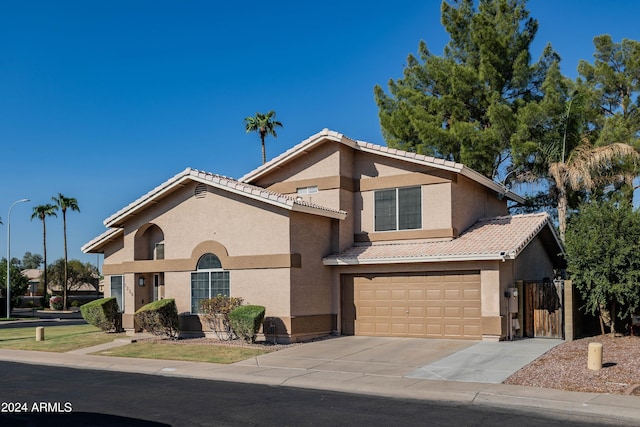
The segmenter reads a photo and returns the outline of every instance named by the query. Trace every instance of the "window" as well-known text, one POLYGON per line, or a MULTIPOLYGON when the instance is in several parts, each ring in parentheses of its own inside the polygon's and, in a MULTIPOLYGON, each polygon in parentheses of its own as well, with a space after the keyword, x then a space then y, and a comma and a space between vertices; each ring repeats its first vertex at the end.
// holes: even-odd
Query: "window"
POLYGON ((164 243, 156 243, 155 245, 154 252, 155 254, 154 259, 159 260, 163 260, 164 258, 164 243))
POLYGON ((110 280, 111 288, 111 297, 115 297, 118 304, 119 310, 120 312, 124 312, 124 296, 123 287, 124 283, 123 276, 111 276, 110 280))
POLYGON ((316 186, 309 186, 307 187, 303 187, 297 188, 296 193, 297 191, 297 195, 302 195, 313 194, 318 192, 318 187, 316 186))
POLYGON ((374 201, 375 231, 388 231, 418 229, 422 227, 421 208, 421 187, 408 187, 375 191, 374 196, 374 201))
POLYGON ((199 258, 197 265, 197 271, 191 273, 191 313, 200 313, 200 302, 218 295, 230 296, 229 287, 229 272, 222 269, 221 263, 218 257, 212 253, 208 253, 199 258))

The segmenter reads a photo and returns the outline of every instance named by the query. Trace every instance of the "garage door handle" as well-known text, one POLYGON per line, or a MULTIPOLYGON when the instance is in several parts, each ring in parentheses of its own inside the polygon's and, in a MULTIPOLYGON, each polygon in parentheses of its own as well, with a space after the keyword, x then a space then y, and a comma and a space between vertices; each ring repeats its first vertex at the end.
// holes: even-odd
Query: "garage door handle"
POLYGON ((407 309, 406 314, 409 314, 409 311, 407 309))

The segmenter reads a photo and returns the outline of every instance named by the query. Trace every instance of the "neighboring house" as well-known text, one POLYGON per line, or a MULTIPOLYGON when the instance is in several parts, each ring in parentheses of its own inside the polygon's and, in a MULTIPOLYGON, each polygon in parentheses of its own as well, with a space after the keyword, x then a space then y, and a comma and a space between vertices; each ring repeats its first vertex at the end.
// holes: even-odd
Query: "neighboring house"
POLYGON ((29 282, 27 290, 25 294, 27 296, 37 296, 42 295, 42 289, 40 289, 40 283, 41 277, 44 271, 40 269, 26 269, 21 271, 22 275, 28 278, 29 282))
POLYGON ((368 335, 480 339, 499 339, 510 336, 505 292, 518 280, 541 280, 554 277, 554 268, 560 268, 562 248, 547 214, 508 216, 507 201, 523 202, 521 197, 461 164, 358 141, 326 129, 237 180, 187 168, 103 221, 108 230, 82 247, 85 253, 104 253, 105 296, 115 296, 123 310, 123 324, 127 330, 135 330, 133 315, 138 308, 158 298, 175 298, 184 334, 208 331, 206 323, 198 314, 200 301, 218 294, 242 297, 246 303, 266 306, 265 334, 275 334, 280 341, 295 341, 333 333, 368 335))

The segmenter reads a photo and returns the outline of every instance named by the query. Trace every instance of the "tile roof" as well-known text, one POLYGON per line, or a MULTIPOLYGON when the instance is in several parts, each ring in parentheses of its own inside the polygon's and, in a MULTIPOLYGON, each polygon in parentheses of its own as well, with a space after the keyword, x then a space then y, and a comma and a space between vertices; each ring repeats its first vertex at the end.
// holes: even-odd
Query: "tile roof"
POLYGON ((302 199, 296 198, 271 191, 249 184, 240 182, 231 178, 190 168, 187 168, 150 191, 104 220, 105 227, 119 227, 125 218, 143 208, 149 203, 181 186, 185 181, 190 180, 200 182, 257 200, 288 209, 295 210, 343 219, 348 214, 344 211, 326 207, 307 202, 302 199))
MULTIPOLYGON (((331 255, 323 259, 324 265, 344 265, 390 263, 425 262, 464 260, 492 260, 515 259, 521 252, 543 228, 548 227, 555 236, 548 214, 544 213, 538 213, 481 219, 457 238, 446 241, 426 241, 411 243, 391 243, 356 245, 339 254, 331 255)), ((561 252, 562 248, 556 237, 556 242, 561 252)))
POLYGON ((303 154, 316 145, 324 143, 328 140, 338 142, 351 147, 356 150, 362 151, 411 162, 443 170, 451 171, 465 176, 516 202, 524 203, 524 199, 502 185, 467 167, 460 163, 415 153, 400 150, 349 138, 342 134, 328 129, 324 129, 308 138, 266 163, 241 177, 238 181, 245 182, 251 182, 265 175, 270 171, 279 167, 298 156, 303 154))

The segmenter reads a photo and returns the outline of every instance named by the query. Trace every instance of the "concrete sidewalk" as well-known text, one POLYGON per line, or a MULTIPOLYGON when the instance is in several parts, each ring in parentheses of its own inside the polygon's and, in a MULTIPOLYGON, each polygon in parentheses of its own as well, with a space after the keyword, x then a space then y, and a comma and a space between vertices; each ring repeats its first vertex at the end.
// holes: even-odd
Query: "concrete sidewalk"
MULTIPOLYGON (((179 377, 326 390, 401 398, 419 399, 507 407, 564 411, 607 417, 629 422, 640 423, 640 401, 637 397, 594 393, 583 393, 482 382, 449 381, 416 377, 418 360, 427 360, 430 356, 426 354, 419 358, 415 356, 419 347, 428 344, 430 340, 404 341, 404 346, 409 346, 404 353, 414 357, 398 355, 393 339, 372 342, 366 339, 347 341, 337 339, 305 344, 231 365, 163 360, 113 357, 84 354, 88 352, 129 343, 127 339, 80 351, 57 353, 0 349, 0 360, 23 363, 179 377), (395 351, 396 368, 380 361, 391 357, 395 351), (316 356, 330 350, 335 352, 332 360, 316 356)), ((463 348, 457 349, 442 342, 440 356, 431 355, 435 359, 448 352, 452 357, 468 349, 467 357, 478 359, 477 342, 468 343, 456 341, 463 348)), ((438 360, 447 360, 445 356, 438 360)))

